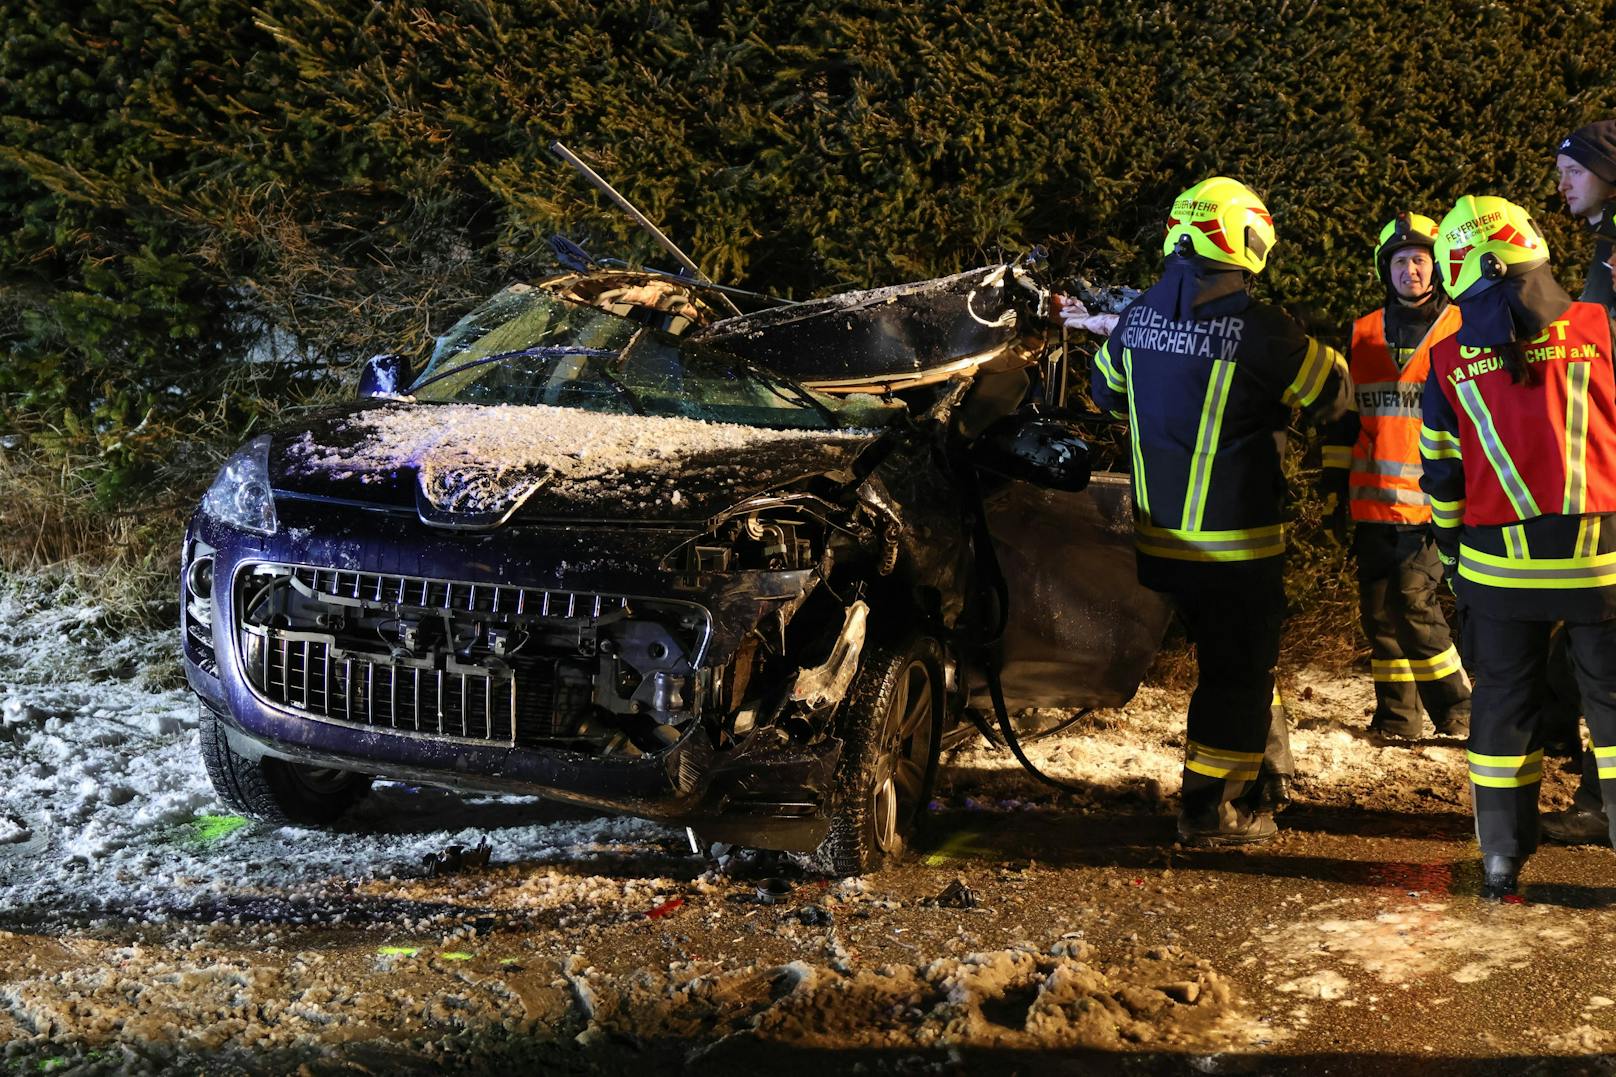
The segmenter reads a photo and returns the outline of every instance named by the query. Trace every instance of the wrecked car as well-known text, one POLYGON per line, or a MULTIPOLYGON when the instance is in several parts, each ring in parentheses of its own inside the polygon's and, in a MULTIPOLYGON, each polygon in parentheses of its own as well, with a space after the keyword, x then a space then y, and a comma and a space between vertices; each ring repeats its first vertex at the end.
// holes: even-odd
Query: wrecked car
POLYGON ((337 820, 380 777, 478 791, 532 794, 687 826, 696 839, 799 851, 840 874, 870 870, 899 851, 931 788, 943 744, 983 726, 988 672, 997 672, 1012 707, 1118 705, 1132 696, 1162 636, 1167 610, 1135 584, 1127 477, 1099 469, 1066 416, 1022 407, 1039 353, 1031 329, 1037 289, 1003 265, 937 281, 730 316, 696 285, 657 274, 582 272, 506 288, 450 328, 419 372, 397 355, 370 360, 356 400, 253 438, 224 464, 186 530, 182 561, 183 665, 201 704, 201 752, 218 794, 235 809, 278 823, 325 825, 337 820))

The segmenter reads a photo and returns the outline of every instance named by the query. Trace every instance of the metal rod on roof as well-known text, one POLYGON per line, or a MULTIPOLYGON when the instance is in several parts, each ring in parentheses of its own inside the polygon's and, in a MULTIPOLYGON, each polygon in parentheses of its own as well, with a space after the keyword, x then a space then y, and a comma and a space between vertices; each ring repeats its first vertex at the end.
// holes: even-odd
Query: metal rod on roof
MULTIPOLYGON (((611 199, 632 218, 650 233, 657 243, 695 276, 696 281, 713 284, 699 269, 696 264, 675 245, 657 226, 586 163, 558 140, 550 141, 548 148, 551 152, 578 171, 590 182, 611 199)), ((719 299, 737 315, 743 313, 724 293, 718 293, 719 299)))

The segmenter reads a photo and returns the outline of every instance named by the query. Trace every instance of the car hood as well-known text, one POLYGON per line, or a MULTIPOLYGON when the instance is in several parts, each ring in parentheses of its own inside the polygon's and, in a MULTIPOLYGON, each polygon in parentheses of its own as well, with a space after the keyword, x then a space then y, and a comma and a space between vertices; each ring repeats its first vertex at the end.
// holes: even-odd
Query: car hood
POLYGON ((300 427, 280 431, 271 443, 271 482, 278 495, 415 510, 425 522, 451 527, 489 528, 510 521, 653 521, 663 524, 699 524, 746 498, 810 477, 841 472, 881 435, 877 429, 781 430, 670 418, 614 415, 545 406, 398 403, 366 402, 314 417, 300 427))

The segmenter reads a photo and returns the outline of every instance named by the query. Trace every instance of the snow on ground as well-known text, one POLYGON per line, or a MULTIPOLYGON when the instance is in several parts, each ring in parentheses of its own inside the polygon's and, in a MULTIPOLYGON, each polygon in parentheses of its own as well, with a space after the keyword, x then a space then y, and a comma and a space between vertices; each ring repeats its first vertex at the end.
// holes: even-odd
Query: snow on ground
MULTIPOLYGON (((0 589, 0 616, 10 629, 0 641, 0 758, 10 776, 0 823, 0 909, 82 914, 104 911, 157 919, 215 901, 247 884, 266 893, 305 890, 330 878, 418 877, 424 857, 455 843, 469 847, 496 829, 501 855, 539 864, 621 859, 644 849, 680 851, 687 841, 683 832, 632 818, 576 818, 521 797, 461 797, 403 786, 383 787, 336 833, 241 824, 215 798, 196 749, 195 703, 187 688, 172 688, 176 643, 168 634, 116 635, 105 627, 101 611, 34 580, 0 589)), ((1390 745, 1337 718, 1373 702, 1368 684, 1328 678, 1291 694, 1299 796, 1327 787, 1366 807, 1394 810, 1421 796, 1467 810, 1461 745, 1456 740, 1390 745)), ((1088 806, 1136 803, 1166 811, 1177 789, 1183 749, 1183 693, 1146 686, 1125 711, 1100 712, 1067 734, 1028 746, 1043 770, 1092 788, 1088 806)), ((963 783, 960 803, 997 810, 1038 809, 1051 799, 999 751, 975 740, 948 758, 939 797, 963 783)), ((554 900, 591 900, 567 882, 554 900)), ((601 884, 622 899, 622 883, 601 884)))
MULTIPOLYGON (((1184 739, 1184 691, 1146 686, 1126 709, 1093 713, 1063 734, 1027 746, 1038 766, 1087 790, 1060 796, 1031 782, 1004 753, 975 740, 946 757, 921 855, 869 878, 816 883, 773 861, 737 854, 726 867, 691 855, 683 832, 635 819, 594 817, 520 797, 465 797, 399 785, 382 787, 334 832, 272 829, 231 816, 213 795, 197 754, 193 699, 176 682, 173 636, 114 634, 98 609, 36 580, 0 586, 0 766, 9 777, 0 811, 0 952, 0 1040, 7 1058, 49 1063, 61 1053, 83 1072, 160 1071, 222 1057, 267 1059, 256 1072, 291 1072, 314 1053, 390 1071, 508 1061, 528 1050, 623 1052, 632 1064, 671 1043, 687 1067, 747 1047, 877 1051, 901 1071, 905 1051, 1168 1050, 1197 1054, 1216 1073, 1226 1052, 1337 1049, 1344 1013, 1381 1018, 1388 998, 1446 1014, 1493 1006, 1487 993, 1551 954, 1596 969, 1611 918, 1586 887, 1581 912, 1553 903, 1486 907, 1466 885, 1468 807, 1462 744, 1446 738, 1390 743, 1366 732, 1369 679, 1305 671, 1285 681, 1298 768, 1297 805, 1274 846, 1247 853, 1187 854, 1170 846, 1184 739), (429 879, 422 861, 449 846, 488 839, 495 857, 489 870, 429 879), (934 896, 950 879, 968 880, 982 906, 940 909, 934 896), (784 874, 791 898, 769 906, 753 893, 760 873, 784 874)), ((1573 1000, 1499 1046, 1568 1053, 1616 1049, 1616 983, 1572 983, 1573 1000)), ((1588 879, 1614 878, 1606 851, 1590 850, 1573 861, 1588 879)), ((1552 767, 1545 802, 1567 798, 1568 775, 1552 767)))
MULTIPOLYGON (((1317 966, 1320 956, 1328 954, 1333 962, 1361 970, 1380 984, 1397 986, 1433 977, 1445 977, 1456 983, 1472 983, 1530 962, 1539 951, 1568 949, 1589 941, 1587 925, 1567 921, 1560 911, 1548 906, 1533 906, 1506 921, 1495 919, 1472 921, 1452 917, 1447 901, 1411 901, 1407 907, 1387 909, 1368 919, 1353 915, 1358 909, 1342 914, 1352 903, 1335 900, 1300 911, 1304 918, 1264 937, 1264 942, 1290 966, 1317 966)), ((1337 998, 1350 993, 1340 972, 1308 972, 1280 989, 1337 998)))
MULTIPOLYGON (((196 701, 188 689, 158 686, 177 672, 177 641, 172 634, 118 635, 106 629, 102 612, 61 590, 33 581, 11 583, 0 591, 0 697, 0 764, 9 778, 0 811, 0 910, 13 914, 79 918, 96 913, 154 921, 217 904, 221 896, 248 889, 309 897, 323 879, 421 875, 423 858, 454 843, 475 847, 489 823, 545 814, 531 798, 460 798, 403 786, 383 788, 337 833, 246 825, 217 800, 202 765, 196 738, 196 701)), ((501 840, 538 863, 613 857, 663 843, 684 843, 684 834, 633 818, 588 818, 501 827, 501 840)))

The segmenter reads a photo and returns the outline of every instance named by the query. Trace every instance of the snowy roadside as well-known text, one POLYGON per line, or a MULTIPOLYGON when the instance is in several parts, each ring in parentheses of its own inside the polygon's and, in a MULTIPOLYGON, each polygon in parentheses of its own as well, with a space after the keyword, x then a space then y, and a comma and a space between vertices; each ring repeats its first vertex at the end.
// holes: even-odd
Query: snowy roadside
MULTIPOLYGON (((1039 767, 1087 790, 1060 796, 1030 780, 1006 754, 974 740, 947 757, 916 856, 863 880, 812 881, 773 860, 740 855, 720 867, 690 854, 683 832, 636 819, 595 817, 520 797, 463 797, 399 785, 383 786, 334 833, 269 828, 224 814, 200 764, 191 694, 174 688, 172 636, 116 637, 96 610, 34 580, 0 588, 0 767, 8 777, 0 817, 0 1037, 6 1066, 92 1073, 165 1072, 176 1065, 254 1073, 354 1071, 419 1072, 548 1063, 634 1071, 767 1057, 775 1072, 821 1072, 826 1051, 859 1051, 867 1072, 957 1072, 978 1050, 1019 1062, 1035 1051, 1162 1052, 1210 1073, 1257 1053, 1383 1049, 1385 1022, 1404 1007, 1405 1052, 1430 1052, 1426 1012, 1454 1021, 1471 1056, 1530 1049, 1560 1054, 1616 1049, 1616 991, 1563 970, 1596 972, 1613 916, 1597 890, 1611 873, 1608 850, 1544 852, 1527 880, 1549 899, 1510 911, 1473 897, 1463 745, 1448 738, 1389 744, 1366 733, 1369 679, 1304 671, 1284 678, 1298 768, 1297 801, 1273 846, 1255 852, 1187 853, 1170 844, 1183 747, 1185 693, 1146 686, 1126 708, 1091 714, 1062 735, 1028 746, 1039 767), (1559 954, 1566 1001, 1533 999, 1520 1016, 1493 1004, 1517 967, 1559 954), (488 839, 494 852, 489 869, 428 878, 425 857, 488 839), (776 872, 788 896, 765 902, 759 888, 776 872), (959 881, 976 902, 938 902, 959 881), (1368 1039, 1343 1040, 1353 1020, 1368 1039)), ((1570 774, 1551 767, 1544 803, 1568 798, 1570 774)))
MULTIPOLYGON (((117 635, 106 630, 99 610, 33 579, 0 589, 0 717, 0 762, 9 776, 0 821, 0 906, 12 916, 108 916, 152 920, 217 903, 223 894, 304 892, 326 881, 420 876, 424 858, 455 843, 469 848, 497 830, 497 858, 533 864, 622 859, 647 850, 678 852, 686 842, 682 832, 630 818, 575 817, 521 797, 460 797, 397 785, 384 787, 336 832, 265 828, 226 814, 210 787, 196 748, 196 704, 188 690, 153 686, 174 678, 175 644, 171 634, 117 635)), ((1341 720, 1373 700, 1367 684, 1309 676, 1305 687, 1290 692, 1302 797, 1323 786, 1367 809, 1392 811, 1436 800, 1467 808, 1458 743, 1383 745, 1341 720)), ((1081 782, 1093 790, 1087 807, 1133 803, 1159 807, 1176 792, 1182 757, 1182 694, 1146 687, 1124 712, 1100 712, 1066 735, 1032 746, 1035 760, 1052 774, 1081 782)), ((942 794, 967 783, 961 799, 988 806, 1038 806, 1054 799, 999 752, 975 741, 948 759, 942 794)))
POLYGON ((118 635, 106 630, 100 610, 37 580, 21 580, 0 588, 0 728, 0 765, 7 777, 0 813, 0 909, 11 920, 116 918, 162 922, 169 917, 217 906, 221 896, 252 892, 309 897, 326 880, 421 875, 424 858, 453 844, 474 847, 497 818, 501 845, 531 863, 617 857, 685 838, 653 823, 618 817, 508 825, 514 817, 555 815, 529 797, 458 798, 403 786, 385 787, 338 832, 262 827, 228 814, 212 791, 197 749, 195 698, 188 690, 153 686, 175 677, 178 661, 173 634, 118 635))

